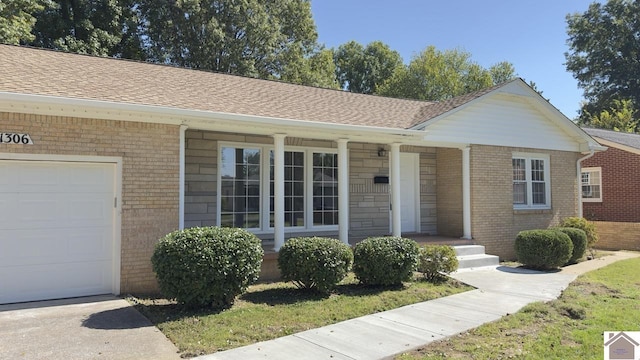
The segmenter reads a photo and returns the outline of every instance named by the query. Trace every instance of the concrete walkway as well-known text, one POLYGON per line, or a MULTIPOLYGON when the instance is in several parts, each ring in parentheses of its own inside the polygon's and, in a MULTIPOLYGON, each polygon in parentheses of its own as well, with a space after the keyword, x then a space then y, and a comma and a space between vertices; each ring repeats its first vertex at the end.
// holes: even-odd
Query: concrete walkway
POLYGON ((640 256, 638 253, 617 252, 610 256, 566 267, 557 272, 549 273, 499 266, 457 272, 453 277, 477 288, 471 291, 362 317, 272 340, 200 357, 207 360, 238 359, 378 359, 388 358, 440 339, 460 333, 515 312, 531 302, 554 300, 580 274, 608 265, 616 261, 640 256))

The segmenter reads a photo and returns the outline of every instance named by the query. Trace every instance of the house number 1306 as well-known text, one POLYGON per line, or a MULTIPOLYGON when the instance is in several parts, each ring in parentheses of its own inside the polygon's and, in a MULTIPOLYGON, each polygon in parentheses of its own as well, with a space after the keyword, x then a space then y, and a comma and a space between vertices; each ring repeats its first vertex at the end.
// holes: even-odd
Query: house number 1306
POLYGON ((30 137, 29 134, 7 133, 0 133, 0 144, 33 144, 33 142, 30 137))

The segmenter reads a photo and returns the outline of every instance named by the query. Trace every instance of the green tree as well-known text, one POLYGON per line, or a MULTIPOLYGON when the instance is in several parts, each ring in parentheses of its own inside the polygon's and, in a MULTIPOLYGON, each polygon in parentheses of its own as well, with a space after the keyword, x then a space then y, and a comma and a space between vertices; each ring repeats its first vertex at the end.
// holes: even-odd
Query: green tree
MULTIPOLYGON (((484 68, 471 60, 471 53, 459 50, 447 50, 443 52, 439 51, 433 46, 429 46, 411 60, 408 66, 399 68, 394 72, 393 76, 378 89, 381 95, 414 99, 435 101, 444 100, 494 85, 494 79, 491 71, 484 68)), ((497 80, 515 77, 505 72, 498 76, 499 72, 494 69, 497 80)), ((505 63, 495 65, 495 69, 508 69, 505 63)))
POLYGON ((594 114, 586 113, 585 120, 586 118, 585 124, 591 127, 598 128, 607 129, 624 132, 640 132, 640 122, 636 116, 635 118, 636 110, 631 100, 622 100, 614 99, 610 108, 601 110, 599 113, 594 114))
POLYGON ((340 87, 348 91, 369 94, 376 93, 379 85, 391 77, 396 69, 402 66, 402 59, 399 53, 390 49, 389 46, 379 41, 372 42, 365 47, 353 40, 338 47, 334 52, 334 61, 336 65, 336 76, 340 84, 340 87))
MULTIPOLYGON (((140 0, 140 8, 148 36, 151 59, 163 63, 168 63, 186 67, 264 78, 278 78, 285 72, 288 65, 299 66, 303 59, 312 55, 316 45, 317 35, 308 0, 274 0, 270 1, 256 0, 140 0)), ((295 73, 296 69, 288 72, 295 73)))
POLYGON ((0 43, 11 44, 16 45, 34 40, 35 36, 31 32, 36 22, 36 18, 32 15, 36 12, 44 10, 50 3, 45 0, 2 0, 0 3, 0 43))
POLYGON ((618 99, 629 99, 637 111, 640 107, 640 1, 618 0, 610 0, 603 4, 596 2, 592 3, 586 12, 567 15, 569 52, 565 53, 566 67, 578 81, 578 86, 583 89, 586 101, 583 105, 580 114, 580 123, 588 124, 593 114, 600 114, 604 111, 616 106, 614 102, 618 99))
POLYGON ((118 56, 137 59, 144 58, 142 47, 138 34, 139 28, 136 16, 136 4, 131 0, 63 0, 61 1, 51 1, 52 5, 38 11, 34 15, 37 20, 33 29, 35 37, 31 44, 36 46, 78 53, 102 56, 118 56))
POLYGON ((514 79, 517 75, 516 74, 515 67, 510 62, 504 61, 493 65, 488 69, 492 79, 494 85, 501 84, 514 79))
POLYGON ((311 55, 307 57, 296 56, 295 61, 288 63, 280 77, 280 80, 291 83, 325 88, 340 89, 335 74, 335 65, 333 61, 333 51, 326 49, 322 49, 315 52, 311 55))

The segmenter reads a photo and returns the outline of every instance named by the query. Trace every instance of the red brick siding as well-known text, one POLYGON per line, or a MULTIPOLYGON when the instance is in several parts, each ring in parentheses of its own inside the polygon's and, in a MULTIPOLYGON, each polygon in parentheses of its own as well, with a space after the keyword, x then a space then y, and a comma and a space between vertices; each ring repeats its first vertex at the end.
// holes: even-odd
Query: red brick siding
POLYGON ((606 151, 597 153, 592 157, 582 162, 582 167, 602 167, 602 202, 583 202, 583 216, 589 220, 617 222, 640 222, 640 156, 617 148, 610 147, 606 151))
POLYGON ((121 272, 121 292, 148 293, 157 291, 157 285, 150 260, 154 245, 160 237, 178 228, 179 197, 179 127, 170 125, 37 115, 0 112, 0 128, 4 131, 30 134, 34 145, 21 145, 1 146, 0 152, 15 153, 122 157, 121 272))

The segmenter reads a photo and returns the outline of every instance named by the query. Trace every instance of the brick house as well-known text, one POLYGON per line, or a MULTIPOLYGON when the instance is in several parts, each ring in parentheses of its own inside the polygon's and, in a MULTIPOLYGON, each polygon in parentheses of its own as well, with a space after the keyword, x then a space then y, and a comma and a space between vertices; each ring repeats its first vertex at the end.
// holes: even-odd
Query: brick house
POLYGON ((86 56, 0 44, 0 203, 0 284, 0 303, 104 293, 151 292, 158 290, 149 260, 158 237, 182 227, 215 225, 245 227, 263 239, 265 248, 276 250, 293 235, 325 235, 347 242, 373 235, 427 234, 470 239, 503 258, 514 258, 513 239, 519 230, 547 227, 578 212, 578 160, 600 146, 520 79, 446 101, 430 102, 388 98, 114 59, 86 56))
POLYGON ((601 144, 609 148, 605 151, 599 152, 582 162, 582 203, 583 215, 587 220, 595 221, 600 238, 596 246, 605 249, 615 249, 640 250, 640 196, 637 191, 640 186, 640 135, 600 129, 583 129, 601 144))

